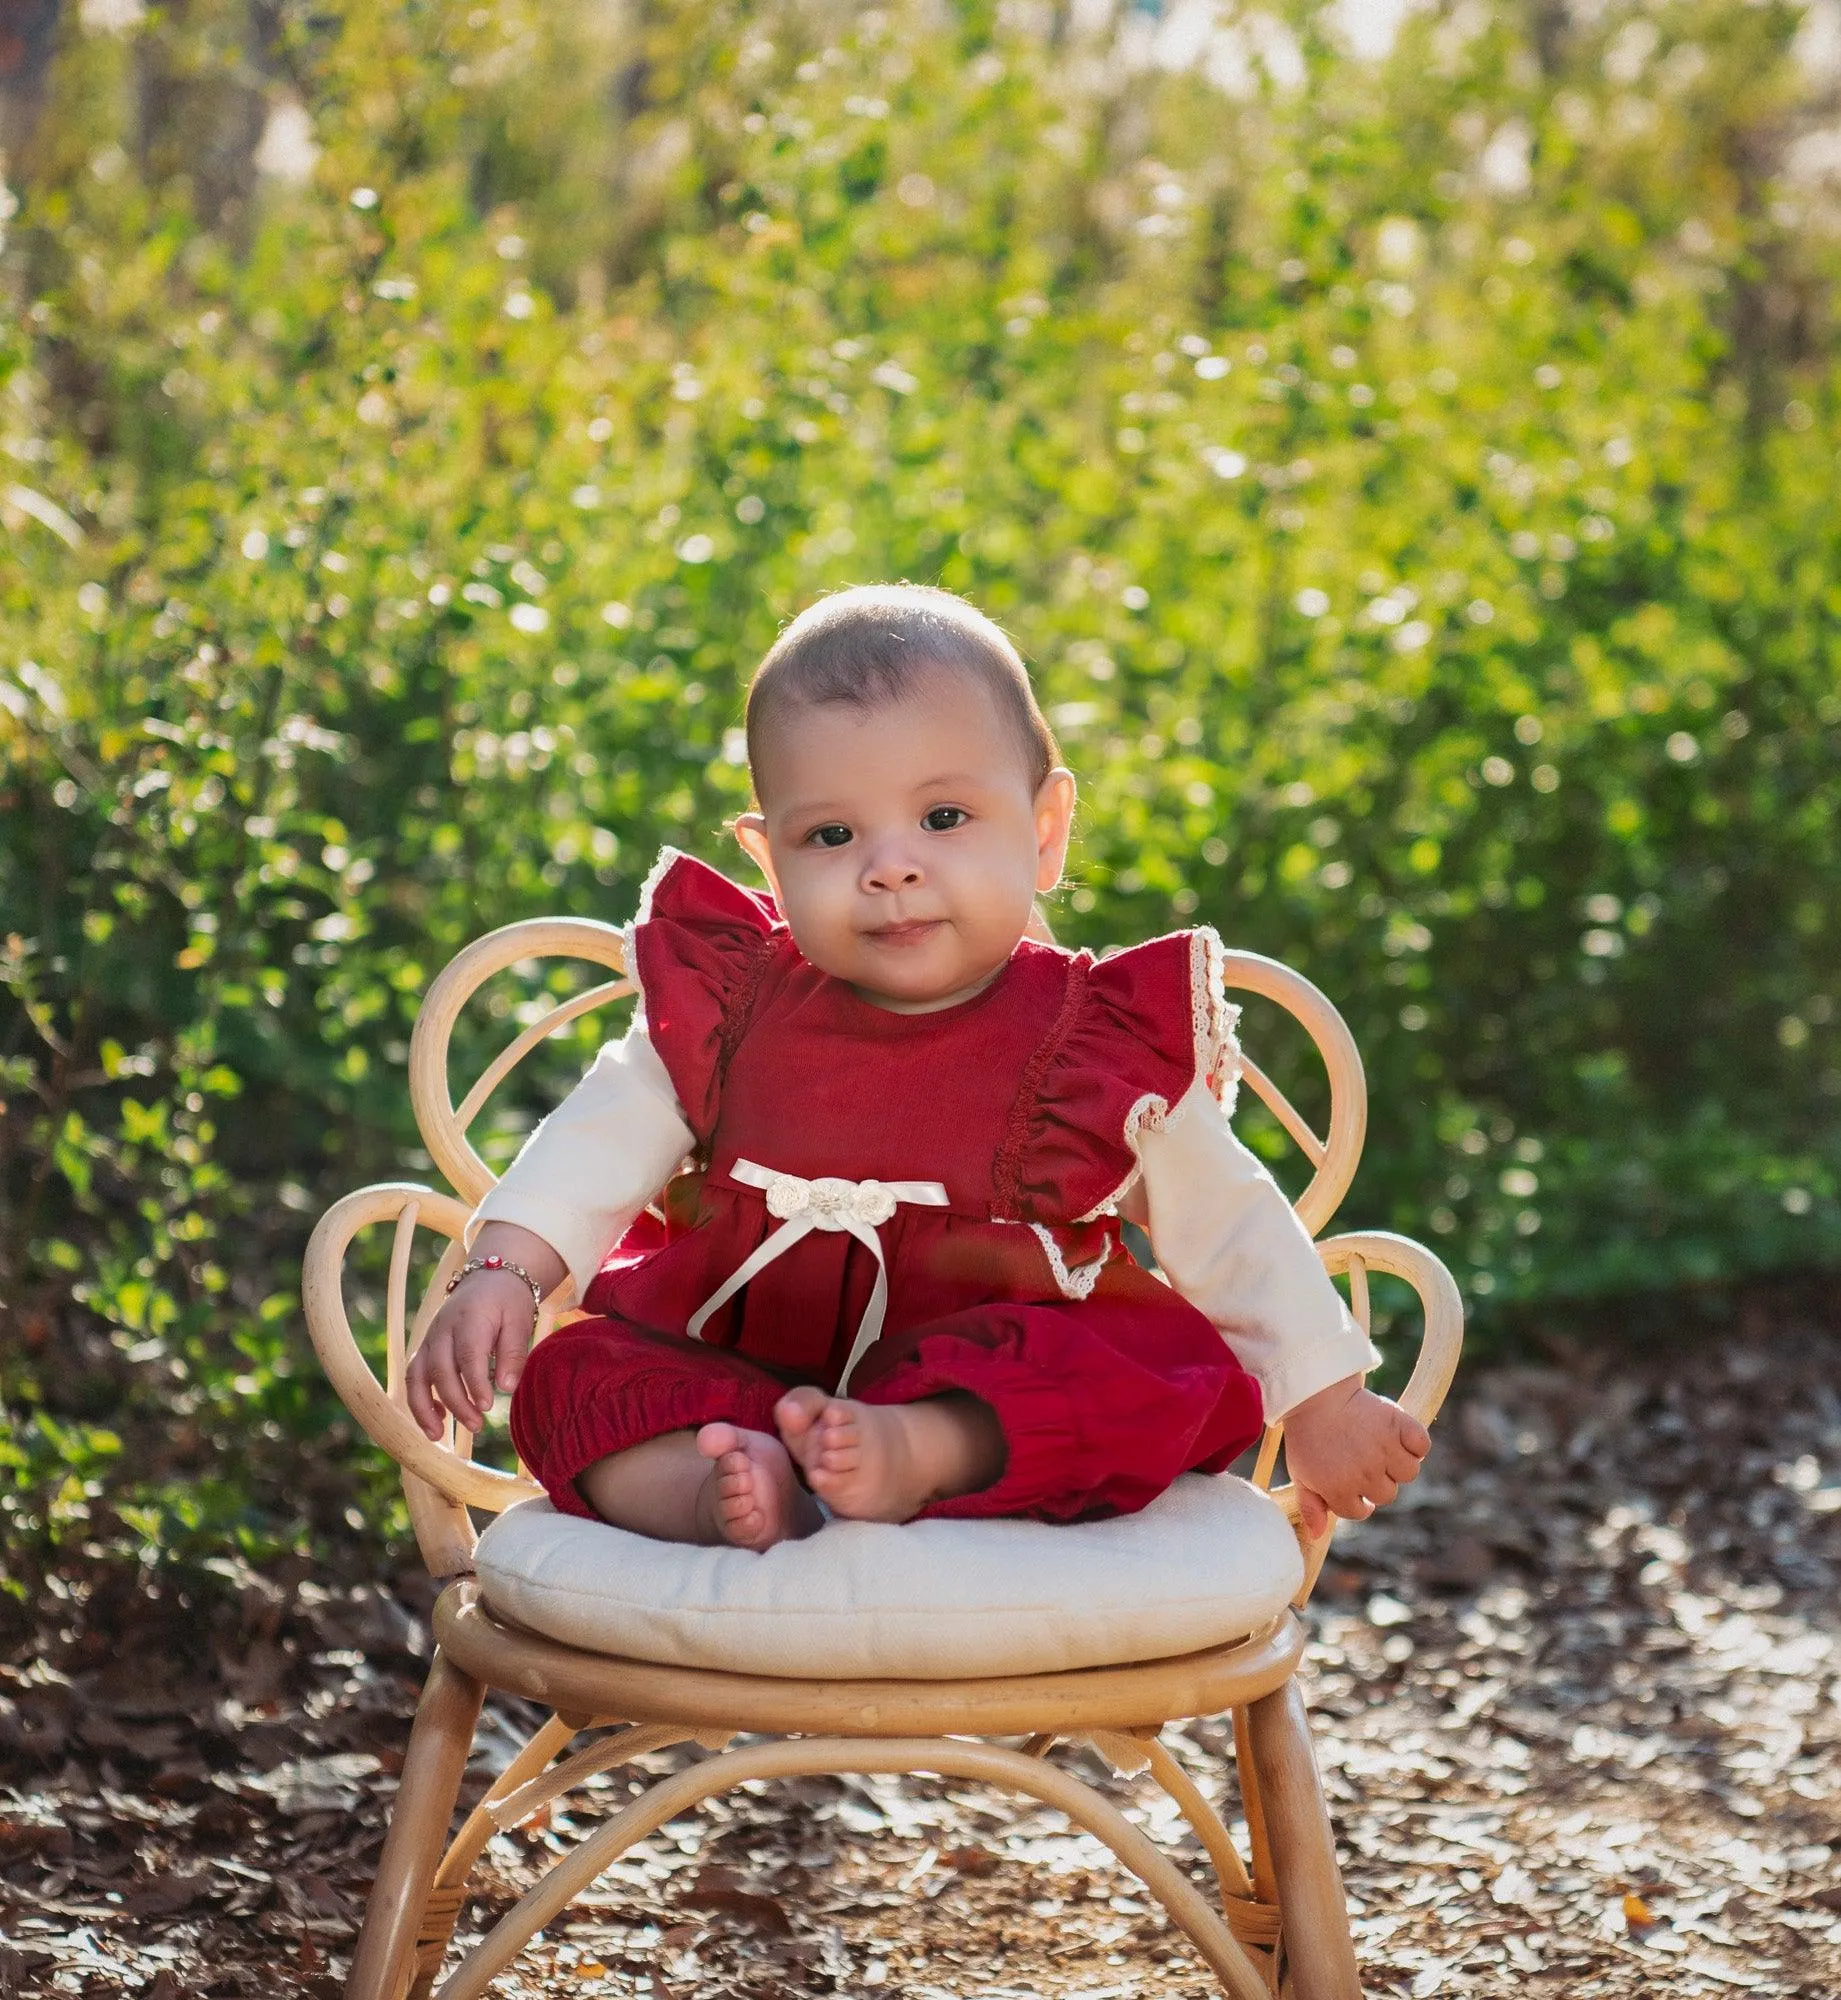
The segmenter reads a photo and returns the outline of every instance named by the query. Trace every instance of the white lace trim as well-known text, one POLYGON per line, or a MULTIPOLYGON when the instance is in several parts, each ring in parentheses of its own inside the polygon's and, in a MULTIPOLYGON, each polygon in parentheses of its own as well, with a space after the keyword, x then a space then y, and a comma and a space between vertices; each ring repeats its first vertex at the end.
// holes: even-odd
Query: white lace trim
POLYGON ((1082 1224, 1117 1213, 1119 1205, 1136 1185, 1143 1172, 1140 1145, 1145 1131, 1161 1129, 1171 1114, 1168 1100, 1156 1093, 1147 1093, 1133 1103, 1124 1120, 1122 1137, 1133 1156, 1133 1165, 1123 1180, 1098 1204, 1074 1221, 1082 1224))
POLYGON ((1064 1297, 1079 1301, 1090 1296, 1108 1260, 1108 1254, 1103 1254, 1090 1264, 1071 1268, 1067 1265, 1060 1246, 1049 1227, 1033 1222, 1027 1225, 1040 1241, 1059 1290, 1064 1297))
POLYGON ((620 929, 626 976, 635 988, 634 1021, 643 1022, 647 1015, 645 995, 637 964, 636 939, 637 928, 650 919, 652 903, 657 889, 672 865, 683 857, 682 851, 668 845, 661 847, 659 857, 643 882, 634 918, 620 929))
POLYGON ((1231 1115, 1236 1102, 1243 1057, 1236 1034, 1241 1008, 1224 997, 1224 945, 1212 927, 1198 927, 1191 935, 1191 1007, 1197 1077, 1217 1080, 1216 1090, 1224 1109, 1231 1115))

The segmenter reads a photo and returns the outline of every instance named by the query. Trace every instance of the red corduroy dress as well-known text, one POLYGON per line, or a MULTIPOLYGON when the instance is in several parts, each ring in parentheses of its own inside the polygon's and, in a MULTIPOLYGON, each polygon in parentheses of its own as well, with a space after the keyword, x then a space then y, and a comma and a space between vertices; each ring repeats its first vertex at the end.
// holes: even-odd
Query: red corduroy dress
POLYGON ((771 902, 682 855, 665 866, 631 933, 647 1031, 671 1078, 698 1152, 615 1247, 583 1300, 589 1314, 537 1345, 513 1396, 510 1425, 520 1455, 563 1512, 591 1514, 574 1481, 594 1461, 654 1436, 720 1419, 771 1433, 773 1404, 794 1383, 837 1388, 879 1277, 876 1255, 857 1234, 815 1228, 770 1261, 690 1339, 686 1324, 782 1224, 749 1174, 940 1184, 947 1206, 901 1201, 876 1231, 887 1267, 884 1330, 849 1374, 848 1393, 868 1403, 902 1403, 958 1389, 980 1396, 998 1415, 1008 1453, 993 1486, 928 1507, 928 1515, 1081 1519, 1137 1511, 1186 1470, 1221 1471, 1261 1432, 1260 1391, 1207 1318, 1129 1256, 1111 1206, 1137 1171, 1127 1134, 1164 1111, 1231 1052, 1231 1036, 1200 934, 1176 933, 1102 959, 1024 940, 993 984, 968 1001, 930 1014, 896 1014, 866 1001, 804 960, 771 902))

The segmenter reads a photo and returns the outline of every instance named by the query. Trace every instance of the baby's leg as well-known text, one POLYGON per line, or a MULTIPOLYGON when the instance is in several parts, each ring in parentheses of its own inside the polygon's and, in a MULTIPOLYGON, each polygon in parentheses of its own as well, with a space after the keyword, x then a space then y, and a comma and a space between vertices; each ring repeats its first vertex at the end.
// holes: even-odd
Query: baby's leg
MULTIPOLYGON (((852 1397, 872 1422, 970 1404, 986 1413, 997 1434, 997 1448, 964 1483, 942 1483, 907 1517, 1016 1517, 1067 1521, 1133 1512, 1152 1501, 1186 1470, 1221 1471, 1260 1431, 1259 1391, 1204 1316, 1147 1275, 1139 1285, 1126 1277, 1079 1303, 992 1303, 886 1338, 868 1351, 851 1381, 852 1397)), ((794 1391, 777 1406, 776 1421, 816 1491, 842 1513, 786 1424, 787 1405, 805 1405, 815 1391, 794 1391)))
POLYGON ((577 1477, 577 1488, 599 1516, 615 1525, 662 1540, 711 1544, 722 1543, 759 1550, 813 1532, 823 1521, 815 1502, 801 1485, 786 1448, 777 1437, 726 1422, 710 1422, 695 1432, 679 1431, 655 1437, 596 1460, 577 1477))
POLYGON ((600 1518, 658 1539, 763 1547, 816 1529, 822 1518, 771 1426, 774 1403, 785 1393, 785 1381, 740 1356, 609 1317, 573 1323, 534 1347, 512 1401, 511 1428, 520 1455, 561 1512, 600 1518))
POLYGON ((775 1420, 786 1447, 799 1462, 813 1491, 841 1518, 907 1522, 933 1502, 962 1495, 990 1485, 1002 1472, 1005 1450, 1002 1428, 990 1406, 968 1392, 948 1392, 907 1403, 882 1406, 831 1395, 813 1386, 789 1390, 776 1405, 775 1420))

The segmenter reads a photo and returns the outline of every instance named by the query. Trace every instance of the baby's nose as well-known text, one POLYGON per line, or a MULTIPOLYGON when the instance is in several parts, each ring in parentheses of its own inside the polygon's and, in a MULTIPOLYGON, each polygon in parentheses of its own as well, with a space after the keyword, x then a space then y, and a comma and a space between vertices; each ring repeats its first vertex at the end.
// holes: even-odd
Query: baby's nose
POLYGON ((893 892, 918 885, 923 878, 921 867, 911 852, 900 850, 885 850, 872 856, 864 874, 865 889, 893 892))

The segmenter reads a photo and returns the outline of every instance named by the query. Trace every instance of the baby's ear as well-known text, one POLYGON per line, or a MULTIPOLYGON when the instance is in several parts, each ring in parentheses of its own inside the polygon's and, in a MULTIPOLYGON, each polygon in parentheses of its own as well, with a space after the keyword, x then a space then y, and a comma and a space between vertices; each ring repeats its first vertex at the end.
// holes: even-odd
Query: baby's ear
POLYGON ((756 810, 735 816, 730 828, 738 842, 766 879, 777 900, 779 893, 766 836, 764 816, 756 810))
POLYGON ((1034 811, 1038 848, 1038 872, 1036 886, 1039 892, 1046 893, 1058 886, 1065 864, 1071 834, 1076 792, 1074 775, 1063 767, 1056 767, 1045 776, 1035 796, 1034 811))

